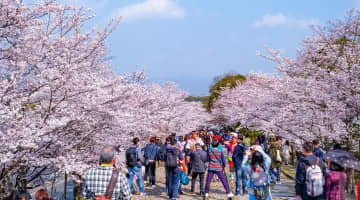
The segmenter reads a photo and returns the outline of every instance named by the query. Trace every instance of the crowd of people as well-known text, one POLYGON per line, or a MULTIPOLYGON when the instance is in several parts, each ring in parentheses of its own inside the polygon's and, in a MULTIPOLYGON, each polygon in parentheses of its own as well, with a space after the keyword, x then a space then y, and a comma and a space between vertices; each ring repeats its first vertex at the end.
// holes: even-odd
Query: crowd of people
MULTIPOLYGON (((136 137, 132 140, 132 144, 125 152, 126 159, 127 173, 122 173, 115 167, 116 159, 114 147, 105 147, 100 156, 100 166, 87 171, 83 182, 83 197, 89 199, 111 199, 130 200, 132 195, 146 196, 145 189, 145 184, 154 189, 157 187, 157 181, 158 177, 156 173, 158 167, 164 167, 165 175, 166 191, 170 200, 181 199, 183 185, 191 184, 191 193, 195 193, 197 180, 199 178, 199 194, 208 199, 212 181, 215 175, 222 184, 229 199, 236 195, 249 195, 250 200, 272 200, 270 184, 282 184, 280 175, 283 165, 295 164, 293 160, 297 159, 297 164, 295 182, 296 200, 344 200, 346 195, 345 188, 347 178, 343 167, 337 163, 324 159, 324 154, 320 147, 320 142, 316 140, 312 142, 304 142, 302 146, 302 152, 298 152, 298 158, 293 157, 295 149, 288 141, 284 141, 280 136, 270 139, 262 135, 252 141, 248 136, 234 133, 222 134, 205 131, 195 131, 182 137, 172 133, 163 143, 159 138, 151 137, 146 145, 141 145, 140 139, 136 137), (235 180, 235 189, 231 188, 230 180, 235 180)), ((18 195, 15 199, 28 199, 24 196, 18 195)), ((46 200, 47 196, 41 199, 46 200)))

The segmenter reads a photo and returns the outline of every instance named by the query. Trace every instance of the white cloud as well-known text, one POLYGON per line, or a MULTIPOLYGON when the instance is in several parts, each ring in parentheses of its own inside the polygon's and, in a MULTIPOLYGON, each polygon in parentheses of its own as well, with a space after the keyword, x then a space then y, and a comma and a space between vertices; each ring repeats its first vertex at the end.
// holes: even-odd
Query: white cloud
POLYGON ((150 18, 183 18, 185 13, 184 9, 180 7, 172 0, 145 0, 144 2, 130 5, 123 7, 118 9, 115 13, 116 16, 122 16, 124 21, 128 21, 132 20, 150 18))
POLYGON ((264 15, 262 19, 255 22, 254 25, 256 28, 265 27, 275 27, 279 26, 284 25, 302 28, 307 28, 312 25, 318 25, 319 23, 320 22, 316 19, 300 19, 290 16, 283 15, 282 13, 277 13, 279 14, 268 14, 264 15))

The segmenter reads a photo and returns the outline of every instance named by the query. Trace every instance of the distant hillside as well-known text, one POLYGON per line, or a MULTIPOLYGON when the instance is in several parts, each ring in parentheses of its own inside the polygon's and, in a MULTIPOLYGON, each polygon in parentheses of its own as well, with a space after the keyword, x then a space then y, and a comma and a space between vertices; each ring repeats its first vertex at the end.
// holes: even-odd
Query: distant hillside
POLYGON ((209 96, 188 96, 185 100, 185 101, 192 102, 201 102, 205 104, 207 102, 209 98, 209 96))

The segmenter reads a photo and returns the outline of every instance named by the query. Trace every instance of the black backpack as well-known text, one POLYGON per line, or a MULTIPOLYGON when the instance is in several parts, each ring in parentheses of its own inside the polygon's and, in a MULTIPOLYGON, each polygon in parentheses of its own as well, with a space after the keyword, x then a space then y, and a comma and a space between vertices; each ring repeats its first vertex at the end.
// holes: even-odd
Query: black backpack
POLYGON ((126 152, 126 163, 128 167, 134 167, 136 166, 138 161, 136 147, 130 147, 126 152))
POLYGON ((169 151, 167 152, 166 167, 170 167, 173 168, 177 167, 177 151, 169 151))
POLYGON ((164 145, 161 145, 159 151, 158 150, 157 154, 156 158, 157 157, 156 159, 160 161, 165 161, 166 146, 166 144, 162 144, 164 145))

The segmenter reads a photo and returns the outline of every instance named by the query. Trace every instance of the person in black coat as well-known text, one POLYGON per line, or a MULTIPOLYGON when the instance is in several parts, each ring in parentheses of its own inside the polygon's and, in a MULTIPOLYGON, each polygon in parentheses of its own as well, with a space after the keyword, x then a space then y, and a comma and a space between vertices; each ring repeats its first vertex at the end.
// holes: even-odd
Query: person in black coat
POLYGON ((247 148, 245 144, 243 142, 243 136, 239 136, 238 138, 238 142, 237 146, 236 146, 233 154, 232 159, 233 160, 236 174, 236 191, 235 195, 240 195, 240 186, 242 182, 243 195, 247 193, 247 187, 246 189, 247 181, 247 177, 242 167, 242 162, 247 148))

